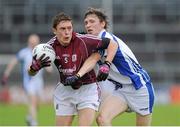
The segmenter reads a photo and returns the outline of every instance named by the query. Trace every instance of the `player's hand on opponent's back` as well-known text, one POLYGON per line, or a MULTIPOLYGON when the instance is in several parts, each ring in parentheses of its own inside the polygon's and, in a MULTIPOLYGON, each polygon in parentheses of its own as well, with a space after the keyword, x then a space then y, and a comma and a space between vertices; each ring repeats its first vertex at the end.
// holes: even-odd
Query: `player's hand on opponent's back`
POLYGON ((107 61, 105 61, 100 67, 98 72, 97 81, 105 81, 107 78, 109 74, 110 68, 111 63, 107 61))
POLYGON ((45 57, 45 54, 43 54, 38 58, 40 59, 35 58, 38 56, 36 55, 34 56, 32 62, 31 67, 30 65, 30 69, 34 71, 34 72, 38 72, 41 68, 46 67, 51 65, 51 62, 49 56, 45 57))
POLYGON ((4 87, 6 85, 8 81, 8 77, 4 75, 3 76, 1 80, 1 83, 4 87))
POLYGON ((80 77, 77 73, 76 75, 70 76, 66 78, 64 85, 66 86, 70 86, 74 89, 79 89, 81 86, 82 85, 80 81, 79 83, 80 77))

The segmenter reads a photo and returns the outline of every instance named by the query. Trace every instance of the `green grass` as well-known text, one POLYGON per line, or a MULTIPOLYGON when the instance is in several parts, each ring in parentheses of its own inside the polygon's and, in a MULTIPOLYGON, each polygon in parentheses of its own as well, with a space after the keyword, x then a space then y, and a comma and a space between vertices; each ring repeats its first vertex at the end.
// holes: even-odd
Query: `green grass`
MULTIPOLYGON (((154 108, 152 124, 154 126, 180 126, 180 105, 156 105, 154 108)), ((25 120, 26 113, 27 111, 27 107, 24 105, 16 105, 4 104, 0 104, 0 126, 13 126, 11 125, 20 126, 24 126, 26 125, 25 120)), ((39 124, 42 126, 46 126, 55 125, 55 117, 54 112, 53 105, 41 105, 38 112, 38 116, 39 124)), ((134 126, 135 124, 135 113, 124 113, 123 115, 119 116, 113 120, 113 125, 120 126, 134 126)), ((72 125, 77 125, 77 121, 76 117, 72 125)), ((95 125, 96 125, 95 121, 94 124, 95 125)))

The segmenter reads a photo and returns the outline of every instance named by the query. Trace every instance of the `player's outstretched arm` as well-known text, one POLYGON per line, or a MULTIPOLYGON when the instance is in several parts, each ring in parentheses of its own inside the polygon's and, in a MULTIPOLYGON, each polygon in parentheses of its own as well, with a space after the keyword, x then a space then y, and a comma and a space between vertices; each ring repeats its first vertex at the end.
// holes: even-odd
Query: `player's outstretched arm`
POLYGON ((81 68, 80 69, 77 74, 81 77, 85 74, 92 70, 95 66, 98 60, 99 61, 101 57, 101 55, 100 54, 96 52, 97 53, 90 54, 92 55, 88 57, 81 68))
MULTIPOLYGON (((80 77, 81 77, 88 72, 92 70, 95 66, 98 60, 99 61, 101 57, 101 55, 97 52, 92 54, 91 55, 91 56, 87 58, 83 65, 80 69, 78 73, 76 73, 80 75, 80 77)), ((110 65, 117 51, 118 47, 117 43, 111 40, 107 39, 104 39, 102 40, 104 45, 100 48, 103 49, 107 48, 107 54, 108 52, 106 59, 106 60, 110 65)))
POLYGON ((18 62, 17 58, 16 57, 12 57, 14 58, 10 61, 5 70, 3 76, 1 80, 1 84, 3 85, 7 84, 8 79, 11 73, 15 66, 18 62))

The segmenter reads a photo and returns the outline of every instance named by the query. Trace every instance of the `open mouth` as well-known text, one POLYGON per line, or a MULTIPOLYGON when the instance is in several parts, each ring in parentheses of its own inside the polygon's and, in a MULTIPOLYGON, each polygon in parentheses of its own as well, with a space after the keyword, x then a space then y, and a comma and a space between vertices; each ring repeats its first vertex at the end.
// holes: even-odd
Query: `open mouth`
POLYGON ((65 37, 64 40, 67 40, 65 41, 69 40, 69 37, 65 37))
POLYGON ((90 29, 86 32, 91 33, 92 33, 93 30, 90 29))

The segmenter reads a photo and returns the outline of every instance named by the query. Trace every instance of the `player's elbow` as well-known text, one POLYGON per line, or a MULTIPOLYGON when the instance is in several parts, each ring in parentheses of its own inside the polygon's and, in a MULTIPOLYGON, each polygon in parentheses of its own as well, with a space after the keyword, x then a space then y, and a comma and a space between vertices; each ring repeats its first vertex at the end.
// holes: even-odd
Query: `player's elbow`
POLYGON ((118 48, 118 44, 112 40, 111 39, 110 43, 113 48, 117 50, 118 48))

